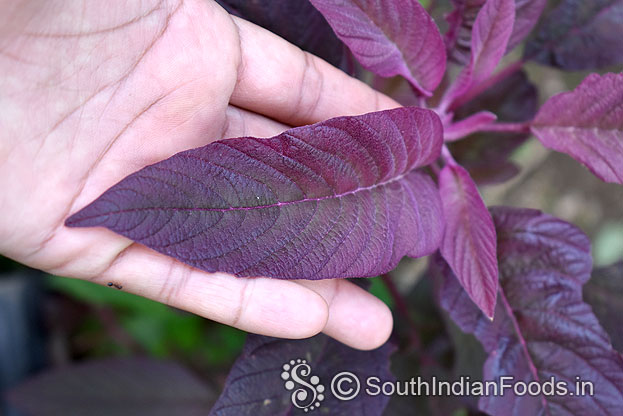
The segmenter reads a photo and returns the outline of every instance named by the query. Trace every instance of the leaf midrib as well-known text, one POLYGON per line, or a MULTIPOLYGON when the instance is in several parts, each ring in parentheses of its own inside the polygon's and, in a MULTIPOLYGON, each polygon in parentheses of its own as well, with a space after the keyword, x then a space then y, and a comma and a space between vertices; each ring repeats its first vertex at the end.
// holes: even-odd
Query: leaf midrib
POLYGON ((269 204, 245 207, 211 208, 187 207, 166 207, 158 206, 138 208, 111 210, 104 214, 100 214, 81 218, 81 221, 118 213, 136 212, 156 210, 165 211, 169 210, 176 211, 226 212, 235 211, 247 211, 265 209, 291 205, 309 202, 314 202, 333 199, 338 199, 361 192, 372 190, 376 188, 382 187, 401 180, 412 171, 416 169, 412 169, 388 180, 370 186, 357 188, 357 189, 339 194, 334 194, 316 198, 306 198, 290 201, 273 203, 269 204))

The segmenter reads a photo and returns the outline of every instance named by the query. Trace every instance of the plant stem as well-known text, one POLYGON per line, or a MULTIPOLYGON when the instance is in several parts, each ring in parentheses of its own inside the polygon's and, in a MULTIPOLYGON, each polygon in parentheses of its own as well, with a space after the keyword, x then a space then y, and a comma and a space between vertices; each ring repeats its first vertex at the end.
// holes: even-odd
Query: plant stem
POLYGON ((524 133, 530 133, 530 122, 522 122, 520 123, 493 123, 482 127, 478 131, 489 132, 501 132, 524 133))
POLYGON ((458 164, 451 154, 448 147, 444 144, 442 148, 442 152, 441 154, 442 158, 447 165, 451 165, 455 166, 458 165, 458 164))
POLYGON ((404 318, 410 328, 410 338, 411 346, 420 351, 422 346, 417 326, 409 314, 408 308, 403 296, 400 293, 394 283, 389 273, 386 273, 380 276, 383 283, 384 283, 394 301, 397 312, 404 318))
POLYGON ((429 165, 430 168, 436 177, 438 177, 440 173, 441 169, 438 160, 429 165))

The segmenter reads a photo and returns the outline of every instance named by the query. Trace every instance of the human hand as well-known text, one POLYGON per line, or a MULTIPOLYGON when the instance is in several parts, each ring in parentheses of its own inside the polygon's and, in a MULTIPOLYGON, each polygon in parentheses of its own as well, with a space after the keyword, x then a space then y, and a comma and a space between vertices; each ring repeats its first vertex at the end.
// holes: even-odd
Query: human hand
POLYGON ((204 273, 137 244, 104 228, 65 228, 64 220, 130 173, 186 149, 198 147, 220 138, 246 136, 270 137, 292 126, 312 123, 340 115, 358 114, 398 106, 395 102, 273 34, 240 19, 233 18, 211 0, 185 0, 130 2, 103 2, 34 0, 12 3, 0 1, 0 47, 0 198, 0 253, 28 265, 55 274, 122 286, 126 290, 250 332, 288 338, 308 337, 321 331, 357 349, 376 348, 388 338, 392 325, 391 311, 379 300, 346 280, 314 281, 287 281, 264 278, 243 279, 222 273, 204 273))

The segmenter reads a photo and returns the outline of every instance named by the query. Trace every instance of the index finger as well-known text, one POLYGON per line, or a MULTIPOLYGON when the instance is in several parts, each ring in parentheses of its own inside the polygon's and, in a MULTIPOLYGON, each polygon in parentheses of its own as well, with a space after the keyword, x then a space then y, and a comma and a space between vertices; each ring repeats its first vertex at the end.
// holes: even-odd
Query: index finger
POLYGON ((343 115, 354 115, 398 107, 399 103, 376 91, 364 83, 348 75, 320 58, 306 52, 264 29, 237 17, 232 17, 238 29, 241 49, 241 61, 238 68, 238 78, 230 102, 235 105, 293 126, 315 123, 330 118, 343 115))

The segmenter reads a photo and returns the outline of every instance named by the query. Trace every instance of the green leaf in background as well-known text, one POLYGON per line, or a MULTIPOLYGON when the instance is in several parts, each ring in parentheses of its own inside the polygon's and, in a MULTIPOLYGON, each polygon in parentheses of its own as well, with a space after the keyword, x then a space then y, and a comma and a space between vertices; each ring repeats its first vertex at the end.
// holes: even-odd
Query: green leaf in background
POLYGON ((605 266, 613 263, 617 261, 623 260, 623 222, 607 222, 600 230, 593 243, 593 254, 595 266, 605 266))
POLYGON ((381 276, 370 279, 371 284, 368 290, 372 294, 381 300, 391 308, 394 306, 394 301, 391 295, 386 286, 383 282, 381 276))

